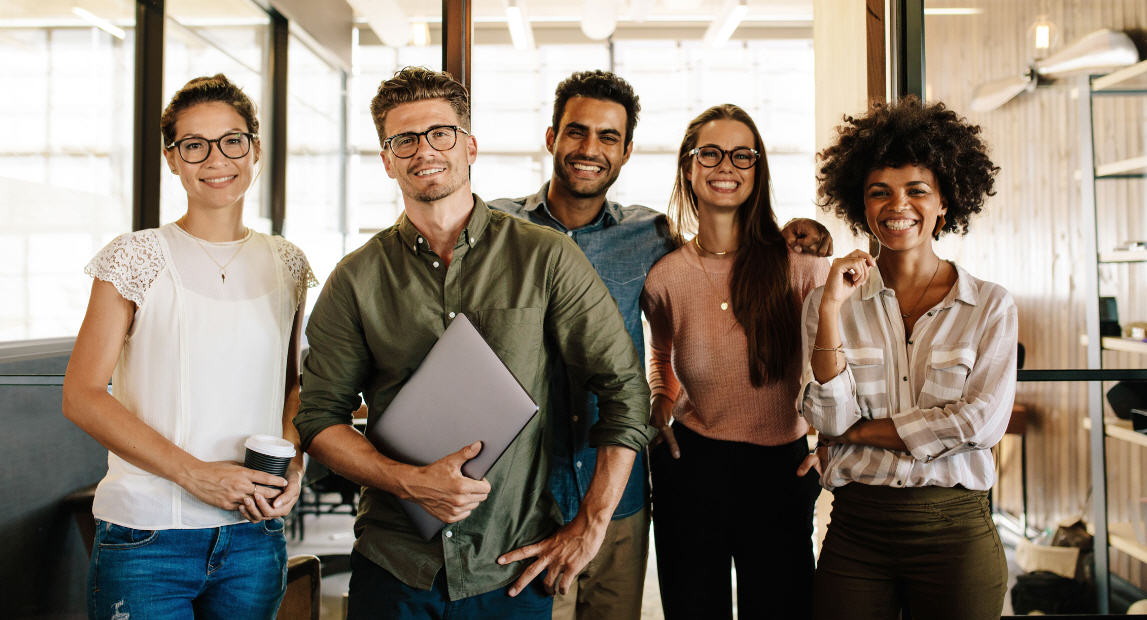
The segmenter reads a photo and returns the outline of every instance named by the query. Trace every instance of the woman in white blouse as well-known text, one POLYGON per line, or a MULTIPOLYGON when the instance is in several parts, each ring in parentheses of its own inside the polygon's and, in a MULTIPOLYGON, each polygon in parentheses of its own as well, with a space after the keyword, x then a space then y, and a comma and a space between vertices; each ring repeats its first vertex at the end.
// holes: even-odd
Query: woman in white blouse
POLYGON ((858 250, 833 262, 826 285, 807 297, 803 310, 806 375, 797 406, 829 446, 821 483, 834 492, 833 512, 814 580, 814 618, 896 619, 903 608, 914 618, 974 620, 1000 617, 1007 577, 1003 551, 988 508, 987 492, 995 480, 991 449, 1004 435, 1015 393, 1017 320, 1015 302, 1001 286, 978 279, 935 254, 932 242, 945 232, 966 233, 970 216, 981 211, 999 169, 990 160, 978 129, 941 104, 926 105, 913 98, 878 106, 862 117, 845 119, 836 143, 820 154, 820 203, 879 244, 877 257, 858 250))
POLYGON ((273 434, 300 443, 291 422, 298 405, 298 341, 306 289, 314 280, 302 251, 283 239, 251 231, 242 224, 243 198, 253 179, 260 152, 254 108, 247 96, 223 75, 193 79, 177 92, 161 117, 165 161, 187 191, 187 212, 173 224, 121 235, 98 253, 85 270, 95 278, 87 312, 74 346, 63 389, 64 414, 109 449, 108 471, 97 487, 93 509, 98 524, 90 562, 88 607, 90 618, 267 618, 274 617, 284 589, 286 561, 283 519, 299 496, 303 454, 298 450, 284 478, 241 467, 245 439, 252 434, 273 434))

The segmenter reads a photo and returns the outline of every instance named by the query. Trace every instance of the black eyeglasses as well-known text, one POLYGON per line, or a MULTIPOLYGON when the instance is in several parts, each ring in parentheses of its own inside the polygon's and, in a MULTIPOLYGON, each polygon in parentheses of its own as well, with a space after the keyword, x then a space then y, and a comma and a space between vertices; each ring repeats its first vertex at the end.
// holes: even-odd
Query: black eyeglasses
POLYGON ((413 157, 417 153, 420 138, 425 137, 428 145, 436 151, 446 151, 451 149, 456 145, 458 132, 469 135, 468 131, 458 126, 434 126, 423 132, 406 132, 393 135, 385 139, 382 145, 383 150, 390 149, 395 157, 404 159, 413 157))
POLYGON ((177 147, 180 156, 186 163, 193 164, 201 163, 210 157, 212 144, 216 145, 224 156, 231 159, 239 159, 247 155, 250 151, 252 141, 258 138, 255 134, 247 132, 233 132, 213 140, 200 137, 189 137, 178 140, 164 147, 169 150, 177 147))
POLYGON ((710 168, 718 166, 727 154, 731 164, 738 169, 748 169, 753 167, 760 156, 757 150, 745 147, 741 147, 726 151, 718 147, 709 145, 692 149, 687 154, 695 156, 700 165, 710 168))

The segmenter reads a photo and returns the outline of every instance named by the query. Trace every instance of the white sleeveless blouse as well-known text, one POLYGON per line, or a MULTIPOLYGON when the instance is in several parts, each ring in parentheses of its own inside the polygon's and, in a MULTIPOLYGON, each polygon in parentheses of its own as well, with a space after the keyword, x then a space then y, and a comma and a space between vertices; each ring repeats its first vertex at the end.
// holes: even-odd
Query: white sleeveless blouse
MULTIPOLYGON (((112 377, 112 393, 126 408, 179 447, 203 461, 243 461, 243 442, 250 434, 282 435, 286 361, 294 317, 306 288, 316 283, 303 252, 284 239, 253 232, 244 240, 217 244, 196 239, 173 223, 161 227, 120 235, 100 251, 84 270, 90 275, 113 284, 122 297, 135 303, 136 311, 112 377), (226 266, 224 280, 219 265, 226 266)), ((93 509, 95 518, 138 529, 175 529, 215 527, 244 521, 237 511, 222 510, 200 501, 175 483, 140 469, 109 451, 108 472, 97 487, 93 509)))

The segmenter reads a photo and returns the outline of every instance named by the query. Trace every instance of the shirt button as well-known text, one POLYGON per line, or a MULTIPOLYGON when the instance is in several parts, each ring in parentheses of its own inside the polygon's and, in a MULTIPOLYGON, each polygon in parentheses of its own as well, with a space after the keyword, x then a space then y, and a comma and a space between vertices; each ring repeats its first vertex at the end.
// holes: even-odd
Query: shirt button
POLYGON ((423 237, 419 236, 417 239, 417 243, 421 245, 424 241, 423 237))
POLYGON ((575 422, 576 422, 579 420, 579 416, 575 415, 572 416, 572 421, 575 422))
POLYGON ((908 340, 907 344, 910 345, 912 345, 914 342, 912 340, 908 340))
POLYGON ((581 461, 577 461, 575 464, 576 468, 580 469, 582 467, 582 463, 581 461))
POLYGON ((434 261, 432 264, 432 266, 436 269, 438 268, 440 263, 438 261, 434 261))
POLYGON ((448 530, 444 534, 446 538, 452 538, 453 534, 453 532, 448 530))
POLYGON ((905 377, 902 377, 903 381, 907 382, 908 381, 908 377, 907 376, 903 376, 905 377))
POLYGON ((572 238, 574 236, 574 232, 572 231, 568 231, 566 234, 570 237, 572 238))
MULTIPOLYGON (((903 481, 899 480, 896 480, 895 483, 897 486, 901 486, 903 485, 903 481)), ((448 534, 449 536, 449 533, 448 534)))
POLYGON ((475 241, 476 240, 472 237, 470 238, 469 239, 469 243, 471 246, 474 245, 475 241))
POLYGON ((455 318, 456 314, 456 313, 452 311, 448 313, 449 318, 455 318))

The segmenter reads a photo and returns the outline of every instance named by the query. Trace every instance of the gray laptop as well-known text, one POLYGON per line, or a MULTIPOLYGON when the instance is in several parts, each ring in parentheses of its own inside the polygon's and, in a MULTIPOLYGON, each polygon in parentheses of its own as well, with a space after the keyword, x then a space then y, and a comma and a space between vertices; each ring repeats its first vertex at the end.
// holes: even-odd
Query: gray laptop
MULTIPOLYGON (((396 461, 419 466, 434 462, 476 441, 484 442, 480 454, 463 465, 462 472, 470 478, 481 480, 539 409, 537 405, 464 314, 458 314, 450 324, 387 408, 367 430, 366 435, 380 452, 396 461)), ((431 540, 445 524, 412 501, 399 500, 424 539, 431 540)))

